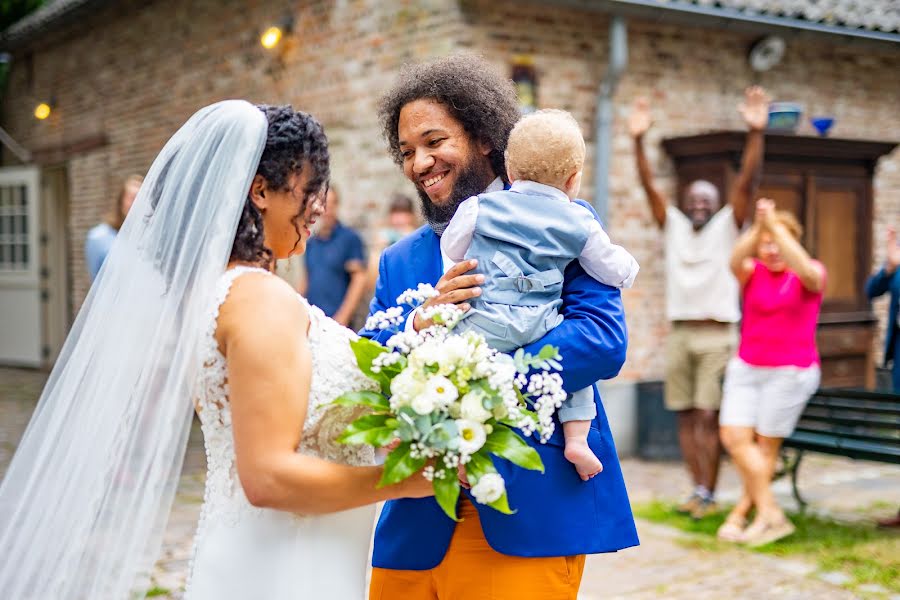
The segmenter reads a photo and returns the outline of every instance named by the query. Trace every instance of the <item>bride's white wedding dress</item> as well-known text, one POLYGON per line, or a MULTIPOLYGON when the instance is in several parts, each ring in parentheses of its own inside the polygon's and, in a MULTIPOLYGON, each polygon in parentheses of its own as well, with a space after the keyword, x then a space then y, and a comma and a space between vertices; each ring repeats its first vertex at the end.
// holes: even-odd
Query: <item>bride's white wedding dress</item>
MULTIPOLYGON (((195 399, 203 430, 208 466, 204 503, 201 511, 185 600, 251 600, 363 599, 365 595, 365 575, 375 507, 371 506, 322 516, 300 516, 280 511, 254 507, 247 500, 237 476, 224 356, 220 353, 214 336, 219 309, 235 279, 246 272, 263 270, 239 266, 225 272, 218 281, 215 302, 208 315, 208 325, 202 342, 203 364, 195 399)), ((356 335, 329 318, 298 295, 298 300, 308 306, 310 318, 309 339, 312 353, 312 377, 308 411, 298 452, 352 465, 374 465, 374 455, 371 447, 342 445, 333 441, 358 414, 354 409, 321 406, 347 391, 375 389, 375 384, 359 371, 349 343, 356 335)))

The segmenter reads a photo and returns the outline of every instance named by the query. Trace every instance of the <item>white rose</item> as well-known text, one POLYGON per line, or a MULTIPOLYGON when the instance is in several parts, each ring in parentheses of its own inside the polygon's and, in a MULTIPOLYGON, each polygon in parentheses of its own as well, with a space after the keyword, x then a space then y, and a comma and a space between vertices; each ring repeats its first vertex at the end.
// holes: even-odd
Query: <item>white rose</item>
POLYGON ((481 392, 469 392, 461 399, 461 415, 464 419, 476 421, 482 423, 487 420, 492 416, 491 412, 485 409, 483 403, 483 397, 481 392))
POLYGON ((429 379, 426 385, 426 393, 433 396, 437 405, 446 407, 457 399, 459 394, 457 389, 449 379, 441 375, 437 375, 429 379))
POLYGON ((505 492, 505 483, 502 477, 496 473, 487 473, 478 479, 471 489, 471 493, 477 502, 483 504, 489 504, 499 499, 505 492))
POLYGON ((459 419, 455 421, 459 432, 459 451, 463 454, 472 454, 478 451, 484 445, 487 435, 484 426, 480 423, 476 421, 467 419, 459 419))
POLYGON ((421 393, 424 386, 414 375, 412 369, 406 368, 391 381, 392 407, 394 404, 401 405, 409 404, 410 400, 421 393))
POLYGON ((412 409, 419 415, 427 415, 432 413, 435 409, 436 404, 434 396, 428 393, 424 393, 415 397, 411 402, 412 409))

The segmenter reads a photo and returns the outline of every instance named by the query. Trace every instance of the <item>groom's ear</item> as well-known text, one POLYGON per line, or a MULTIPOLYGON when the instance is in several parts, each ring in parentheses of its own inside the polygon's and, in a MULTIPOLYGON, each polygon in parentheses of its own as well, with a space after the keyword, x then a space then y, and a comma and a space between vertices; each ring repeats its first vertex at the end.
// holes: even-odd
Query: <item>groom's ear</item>
POLYGON ((250 198, 253 203, 260 212, 265 212, 268 204, 268 201, 266 197, 267 186, 267 182, 262 175, 257 174, 252 181, 250 191, 250 198))

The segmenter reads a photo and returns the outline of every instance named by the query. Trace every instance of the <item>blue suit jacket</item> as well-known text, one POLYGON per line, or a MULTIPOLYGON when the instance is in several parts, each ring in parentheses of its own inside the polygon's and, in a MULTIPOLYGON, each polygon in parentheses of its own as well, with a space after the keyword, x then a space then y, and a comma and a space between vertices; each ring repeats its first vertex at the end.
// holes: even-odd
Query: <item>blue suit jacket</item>
MULTIPOLYGON (((605 470, 588 482, 581 482, 572 464, 563 457, 563 438, 559 422, 552 438, 545 444, 525 438, 540 453, 546 473, 527 471, 495 457, 495 465, 505 479, 513 515, 508 516, 477 504, 484 534, 491 547, 502 554, 530 557, 563 556, 614 551, 639 544, 638 538, 610 428, 595 386, 594 395, 598 410, 587 441, 602 462, 605 470)), ((563 323, 525 350, 536 353, 545 343, 559 347, 564 369, 562 374, 566 389, 571 391, 593 386, 596 381, 616 376, 624 361, 628 341, 620 290, 601 284, 587 275, 576 260, 566 269, 562 300, 563 323)), ((386 503, 375 532, 373 567, 417 571, 433 568, 443 560, 456 524, 446 516, 433 498, 396 500, 386 503)), ((443 273, 439 239, 427 225, 388 248, 381 256, 377 286, 370 313, 396 306, 396 296, 422 282, 436 284, 443 273)), ((391 333, 369 331, 362 334, 384 343, 391 333)))
POLYGON ((886 328, 886 337, 884 355, 885 364, 894 359, 895 337, 897 333, 897 319, 900 308, 900 268, 889 276, 882 267, 879 272, 871 276, 866 283, 866 294, 871 300, 890 291, 889 317, 886 328))

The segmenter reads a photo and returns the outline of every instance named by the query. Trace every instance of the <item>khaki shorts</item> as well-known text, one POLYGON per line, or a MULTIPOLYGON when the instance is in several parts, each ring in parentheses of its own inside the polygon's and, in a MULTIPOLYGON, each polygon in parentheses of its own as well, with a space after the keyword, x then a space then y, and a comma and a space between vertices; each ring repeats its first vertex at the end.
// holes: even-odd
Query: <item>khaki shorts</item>
POLYGON ((666 345, 665 407, 673 412, 695 408, 709 410, 719 410, 722 398, 722 384, 726 367, 736 350, 738 334, 736 324, 701 321, 673 321, 666 345))

